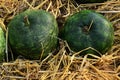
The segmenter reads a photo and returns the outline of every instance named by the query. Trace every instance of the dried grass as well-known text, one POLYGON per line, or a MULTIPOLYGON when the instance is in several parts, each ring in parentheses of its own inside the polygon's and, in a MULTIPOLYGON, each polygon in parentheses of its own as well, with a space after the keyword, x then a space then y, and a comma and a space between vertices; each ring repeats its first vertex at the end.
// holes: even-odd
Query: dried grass
POLYGON ((68 16, 72 15, 74 13, 84 9, 90 9, 95 10, 103 15, 112 22, 115 30, 114 33, 115 37, 114 44, 111 50, 104 55, 100 57, 99 56, 91 55, 92 56, 96 58, 97 59, 89 59, 87 55, 83 57, 76 57, 77 53, 71 56, 67 55, 68 53, 64 47, 68 47, 67 44, 61 45, 61 48, 58 53, 54 56, 51 53, 48 57, 41 61, 39 60, 16 59, 15 61, 5 62, 1 63, 0 66, 0 80, 120 80, 120 32, 120 1, 118 0, 111 0, 103 3, 83 4, 78 5, 72 0, 0 0, 0 24, 6 33, 7 35, 7 26, 6 26, 9 22, 15 15, 20 13, 27 9, 43 9, 53 14, 57 20, 60 28, 62 27, 62 25, 68 16))

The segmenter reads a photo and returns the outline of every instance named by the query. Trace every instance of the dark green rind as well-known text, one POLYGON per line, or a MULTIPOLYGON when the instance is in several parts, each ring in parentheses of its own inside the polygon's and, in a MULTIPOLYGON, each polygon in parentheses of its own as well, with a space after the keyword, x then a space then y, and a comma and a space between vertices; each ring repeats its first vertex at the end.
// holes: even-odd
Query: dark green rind
MULTIPOLYGON (((84 10, 79 12, 75 14, 74 14, 67 19, 63 29, 60 34, 60 38, 62 38, 62 39, 67 41, 68 43, 68 44, 72 50, 76 52, 84 49, 90 47, 94 48, 103 54, 108 51, 111 47, 113 43, 114 34, 114 30, 111 23, 107 20, 101 15, 95 12, 88 10, 84 10), (92 24, 92 25, 89 32, 88 33, 83 30, 85 27, 86 26, 90 26, 91 22, 92 24), (93 24, 92 22, 93 20, 93 24)), ((88 50, 83 54, 90 53, 94 53, 96 52, 92 50, 88 50)))
POLYGON ((48 54, 49 53, 54 49, 55 49, 57 43, 58 29, 57 23, 54 17, 54 16, 47 12, 43 10, 28 10, 24 12, 19 14, 20 15, 15 16, 11 21, 8 26, 9 28, 9 41, 12 48, 15 53, 15 54, 19 54, 22 55, 27 58, 32 59, 39 59, 42 52, 44 52, 43 57, 46 57, 48 54), (25 18, 27 16, 29 23, 30 24, 26 25, 25 18))
POLYGON ((5 38, 4 33, 1 27, 0 28, 0 62, 2 62, 4 58, 5 52, 4 54, 6 46, 6 42, 5 38))

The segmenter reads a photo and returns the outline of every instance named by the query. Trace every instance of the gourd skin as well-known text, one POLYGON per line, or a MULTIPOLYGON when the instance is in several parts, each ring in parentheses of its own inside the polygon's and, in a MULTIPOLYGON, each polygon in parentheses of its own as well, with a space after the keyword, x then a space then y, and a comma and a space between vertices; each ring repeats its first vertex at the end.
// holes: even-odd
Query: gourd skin
MULTIPOLYGON (((79 12, 74 14, 67 19, 65 24, 60 34, 60 38, 67 41, 68 44, 72 50, 76 52, 82 50, 86 48, 91 47, 95 49, 101 53, 103 54, 108 51, 111 47, 113 43, 114 37, 114 30, 111 23, 107 20, 101 15, 93 11, 89 10, 83 10, 79 12)), ((88 53, 91 53, 96 54, 96 52, 90 49, 90 50, 85 51, 83 54, 84 55, 88 53)))
POLYGON ((6 42, 4 33, 1 27, 0 28, 0 62, 2 62, 4 58, 6 45, 6 42))
POLYGON ((54 16, 47 12, 43 10, 28 10, 18 15, 12 20, 11 21, 8 26, 9 28, 9 41, 13 51, 14 51, 15 54, 23 55, 25 58, 34 59, 39 59, 41 55, 42 55, 42 57, 46 57, 53 49, 55 49, 57 42, 58 28, 57 23, 54 17, 54 16), (43 53, 43 55, 42 54, 43 53))

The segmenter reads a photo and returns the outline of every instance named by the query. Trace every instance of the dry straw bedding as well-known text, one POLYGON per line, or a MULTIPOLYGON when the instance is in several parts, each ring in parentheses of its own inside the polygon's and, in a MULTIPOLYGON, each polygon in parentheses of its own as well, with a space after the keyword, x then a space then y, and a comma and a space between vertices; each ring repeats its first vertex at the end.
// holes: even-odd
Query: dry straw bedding
POLYGON ((103 3, 82 4, 79 5, 74 2, 76 1, 70 0, 0 0, 0 24, 6 33, 6 37, 7 35, 7 26, 6 26, 9 22, 15 15, 20 13, 27 9, 43 9, 50 12, 50 13, 54 15, 57 20, 59 24, 59 28, 61 28, 65 22, 66 18, 74 13, 84 9, 88 9, 95 10, 100 13, 102 14, 113 23, 113 26, 115 30, 114 33, 115 37, 114 44, 110 51, 108 52, 104 55, 100 57, 94 55, 90 55, 92 56, 96 58, 97 59, 90 59, 86 57, 89 55, 87 55, 83 57, 77 57, 75 56, 81 52, 81 51, 71 56, 67 55, 68 53, 66 49, 69 46, 65 43, 61 42, 60 44, 60 48, 56 55, 54 57, 51 53, 48 57, 41 61, 42 60, 33 60, 19 59, 7 62, 1 63, 0 66, 0 80, 120 80, 120 65, 119 67, 120 61, 120 54, 119 56, 120 50, 120 1, 118 0, 113 0, 107 1, 103 3))

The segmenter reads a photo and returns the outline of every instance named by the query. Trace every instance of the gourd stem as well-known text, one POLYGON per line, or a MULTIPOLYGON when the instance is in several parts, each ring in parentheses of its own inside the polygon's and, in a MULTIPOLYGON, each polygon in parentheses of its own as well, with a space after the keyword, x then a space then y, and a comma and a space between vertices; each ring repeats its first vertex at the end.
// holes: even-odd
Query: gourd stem
POLYGON ((24 22, 26 26, 30 25, 29 18, 28 20, 28 16, 25 16, 24 18, 24 22))
POLYGON ((90 30, 92 26, 93 22, 93 20, 92 20, 89 26, 84 26, 83 31, 87 33, 89 33, 90 30))
POLYGON ((93 19, 90 24, 90 26, 89 26, 87 31, 89 32, 92 26, 93 22, 93 19))

